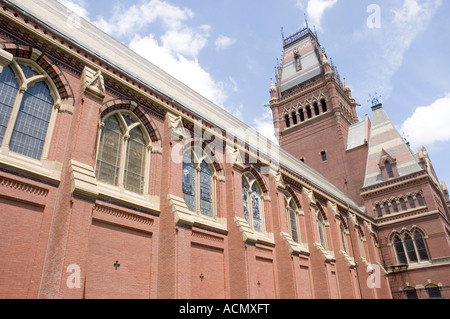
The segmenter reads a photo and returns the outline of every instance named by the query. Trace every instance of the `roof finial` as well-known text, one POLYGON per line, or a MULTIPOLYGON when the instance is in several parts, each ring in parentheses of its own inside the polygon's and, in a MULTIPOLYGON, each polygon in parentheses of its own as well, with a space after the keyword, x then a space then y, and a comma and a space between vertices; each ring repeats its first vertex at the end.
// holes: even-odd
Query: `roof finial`
POLYGON ((304 13, 305 20, 306 26, 306 28, 310 29, 309 28, 308 21, 306 13, 304 13))

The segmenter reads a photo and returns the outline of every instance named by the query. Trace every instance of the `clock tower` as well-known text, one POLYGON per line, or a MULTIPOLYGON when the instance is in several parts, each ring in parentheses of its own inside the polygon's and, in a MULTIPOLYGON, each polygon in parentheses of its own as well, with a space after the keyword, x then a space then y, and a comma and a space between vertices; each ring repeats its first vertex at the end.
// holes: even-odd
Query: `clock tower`
POLYGON ((286 38, 283 35, 283 56, 282 61, 278 63, 276 70, 276 83, 271 82, 270 95, 275 129, 280 146, 282 148, 320 173, 357 203, 363 205, 360 192, 364 183, 365 165, 367 158, 367 149, 370 124, 368 118, 359 121, 356 111, 356 103, 347 84, 342 81, 336 67, 328 58, 324 50, 320 45, 316 35, 307 27, 286 38))

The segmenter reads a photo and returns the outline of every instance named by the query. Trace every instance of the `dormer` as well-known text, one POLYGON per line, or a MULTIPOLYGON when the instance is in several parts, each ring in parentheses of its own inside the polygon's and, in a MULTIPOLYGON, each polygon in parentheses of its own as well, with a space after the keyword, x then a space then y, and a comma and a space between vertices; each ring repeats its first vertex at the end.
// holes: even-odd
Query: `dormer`
POLYGON ((378 165, 380 169, 383 182, 384 181, 385 181, 398 177, 399 175, 397 167, 397 163, 396 159, 389 154, 383 149, 381 153, 380 161, 379 161, 378 165))

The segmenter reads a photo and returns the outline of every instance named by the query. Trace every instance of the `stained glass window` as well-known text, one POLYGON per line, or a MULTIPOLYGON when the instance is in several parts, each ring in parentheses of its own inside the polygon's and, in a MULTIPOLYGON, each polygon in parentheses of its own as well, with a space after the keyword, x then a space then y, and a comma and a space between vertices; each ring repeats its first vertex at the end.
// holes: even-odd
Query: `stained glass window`
POLYGON ((422 234, 416 231, 415 236, 414 234, 414 239, 417 249, 419 256, 421 261, 428 261, 429 259, 428 253, 426 247, 422 234))
POLYGON ((394 248, 395 248, 398 260, 399 263, 403 265, 408 264, 405 251, 402 240, 397 236, 395 236, 394 241, 394 248))
POLYGON ((418 262, 418 260, 416 252, 413 241, 409 234, 406 234, 404 238, 404 242, 405 246, 408 256, 410 262, 418 262))
POLYGON ((184 153, 183 168, 183 181, 182 188, 185 200, 188 207, 191 211, 196 211, 196 170, 192 154, 189 152, 184 153))
POLYGON ((99 181, 114 185, 118 185, 118 181, 120 165, 122 133, 119 122, 115 116, 110 116, 105 122, 101 133, 99 152, 97 158, 97 177, 99 181))
POLYGON ((247 183, 243 178, 242 182, 243 196, 243 202, 244 214, 246 219, 249 224, 250 222, 249 203, 249 192, 247 184, 247 183))
POLYGON ((262 224, 261 203, 261 196, 257 187, 254 183, 252 187, 251 200, 252 208, 253 226, 254 230, 258 232, 262 232, 262 224))
POLYGON ((14 152, 36 159, 41 159, 43 149, 45 142, 48 127, 54 104, 48 86, 43 82, 39 82, 25 92, 12 135, 10 142, 10 149, 14 152))
POLYGON ((128 141, 127 148, 127 157, 125 169, 124 180, 124 187, 128 190, 137 193, 143 193, 144 181, 145 157, 145 152, 146 146, 144 137, 139 127, 137 127, 130 132, 130 137, 128 141))
POLYGON ((244 215, 247 221, 253 229, 254 231, 262 233, 264 228, 263 215, 263 205, 261 192, 259 187, 255 178, 248 174, 244 174, 242 179, 243 201, 243 205, 244 215))
POLYGON ((213 178, 211 170, 208 164, 204 160, 201 165, 200 176, 200 210, 202 214, 213 218, 213 178))
POLYGON ((0 145, 3 141, 4 135, 10 118, 12 109, 18 93, 19 86, 15 78, 14 73, 10 67, 6 67, 0 75, 0 131, 0 145))
POLYGON ((0 142, 7 144, 11 151, 25 156, 39 160, 42 158, 49 125, 55 102, 52 97, 50 90, 43 78, 29 80, 39 74, 29 66, 20 65, 14 59, 11 66, 5 67, 0 76, 0 142), (8 140, 4 141, 8 125, 12 126, 11 134, 6 137, 8 140), (9 123, 14 111, 15 123, 9 123), (19 86, 25 88, 24 92, 19 93, 19 86), (20 79, 24 83, 18 83, 16 79, 20 79), (16 101, 20 101, 20 105, 15 106, 16 101), (23 72, 23 76, 19 74, 23 72))
POLYGON ((97 179, 101 182, 116 186, 125 190, 138 194, 143 194, 144 190, 146 173, 145 171, 148 151, 147 147, 148 143, 144 134, 145 132, 144 127, 130 114, 122 114, 120 112, 109 116, 105 119, 101 134, 97 158, 96 173, 97 179))
POLYGON ((299 243, 299 235, 297 221, 297 217, 296 208, 291 198, 288 208, 290 222, 291 234, 292 238, 295 242, 299 243))
POLYGON ((327 248, 326 238, 324 224, 324 219, 322 213, 319 213, 318 216, 317 221, 318 225, 320 244, 321 242, 322 247, 327 248))

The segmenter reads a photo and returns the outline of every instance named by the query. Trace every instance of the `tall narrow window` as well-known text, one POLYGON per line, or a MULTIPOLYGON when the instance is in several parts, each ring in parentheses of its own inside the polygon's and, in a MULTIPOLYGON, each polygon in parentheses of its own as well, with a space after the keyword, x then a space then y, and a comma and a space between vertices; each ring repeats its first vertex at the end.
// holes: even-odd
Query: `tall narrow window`
POLYGON ((301 70, 302 70, 301 56, 297 53, 295 53, 294 56, 296 68, 297 72, 301 70))
POLYGON ((414 200, 412 196, 409 196, 408 198, 409 204, 411 208, 412 209, 416 208, 414 200))
POLYGON ((392 202, 391 204, 395 213, 399 212, 398 206, 396 201, 392 201, 392 202))
POLYGON ((303 109, 300 109, 299 111, 300 121, 303 122, 305 121, 305 117, 303 109))
POLYGON ((380 205, 376 205, 376 209, 378 217, 383 217, 382 209, 380 205))
POLYGON ((399 264, 404 265, 408 264, 404 247, 403 243, 399 236, 395 236, 394 241, 394 247, 396 251, 397 257, 399 264))
POLYGON ((402 197, 400 200, 401 207, 403 211, 406 211, 407 209, 406 203, 404 199, 402 197))
POLYGON ((322 98, 321 103, 323 112, 326 113, 328 111, 327 104, 324 98, 323 100, 322 98))
POLYGON ((346 232, 344 224, 341 222, 340 226, 340 230, 342 243, 343 243, 344 251, 348 253, 347 240, 346 232))
POLYGON ((417 198, 419 206, 425 206, 423 198, 421 194, 417 194, 416 198, 417 198))
POLYGON ((391 163, 388 161, 386 161, 385 164, 386 170, 389 178, 394 178, 394 174, 391 163))
POLYGON ((263 206, 261 189, 256 180, 251 174, 247 173, 243 175, 242 181, 243 197, 243 202, 244 214, 247 221, 256 232, 262 233, 264 229, 263 220, 263 206))
POLYGON ((328 160, 326 151, 322 151, 321 154, 322 162, 326 162, 328 160))
POLYGON ((289 115, 285 115, 285 123, 287 128, 289 128, 291 124, 290 125, 290 120, 289 115))
POLYGON ((48 135, 49 128, 52 116, 58 114, 54 106, 56 102, 53 97, 57 97, 57 93, 52 94, 48 85, 49 81, 48 75, 38 73, 35 68, 31 66, 31 61, 29 62, 22 62, 30 65, 25 65, 13 59, 10 66, 4 68, 0 76, 0 141, 3 147, 7 147, 11 151, 40 161, 46 155, 44 153, 45 145, 50 139, 48 135))
POLYGON ((386 203, 385 202, 384 207, 386 214, 391 214, 390 208, 388 203, 386 203))
POLYGON ((428 261, 429 259, 429 257, 425 243, 425 242, 421 233, 417 231, 416 231, 414 235, 415 246, 416 246, 419 257, 421 261, 428 261))
POLYGON ((327 245, 325 229, 325 221, 323 216, 321 212, 320 211, 317 217, 317 222, 319 234, 320 244, 326 249, 327 249, 327 245))
POLYGON ((196 151, 189 150, 184 153, 182 188, 184 198, 189 210, 193 211, 208 217, 214 217, 214 209, 215 187, 214 173, 212 167, 206 162, 206 158, 201 160, 201 157, 196 155, 196 151))
POLYGON ((306 107, 306 111, 307 113, 308 119, 311 119, 312 117, 312 111, 310 106, 309 105, 306 107))
POLYGON ((144 194, 147 162, 149 158, 149 140, 148 136, 144 135, 145 130, 143 126, 134 116, 127 112, 116 112, 104 119, 100 136, 96 166, 96 174, 98 181, 111 185, 116 186, 126 191, 138 194, 144 194))
POLYGON ((298 223, 297 214, 297 208, 293 199, 288 193, 285 198, 286 212, 288 219, 289 227, 292 239, 299 244, 300 240, 298 223))
POLYGON ((295 112, 292 112, 292 114, 293 124, 296 125, 298 123, 297 118, 297 116, 295 112))
POLYGON ((416 252, 413 241, 409 234, 406 234, 404 238, 404 242, 408 257, 409 261, 413 263, 416 262, 418 262, 418 260, 416 252))
POLYGON ((315 113, 316 116, 320 115, 320 111, 319 106, 317 102, 316 102, 313 104, 315 113))

